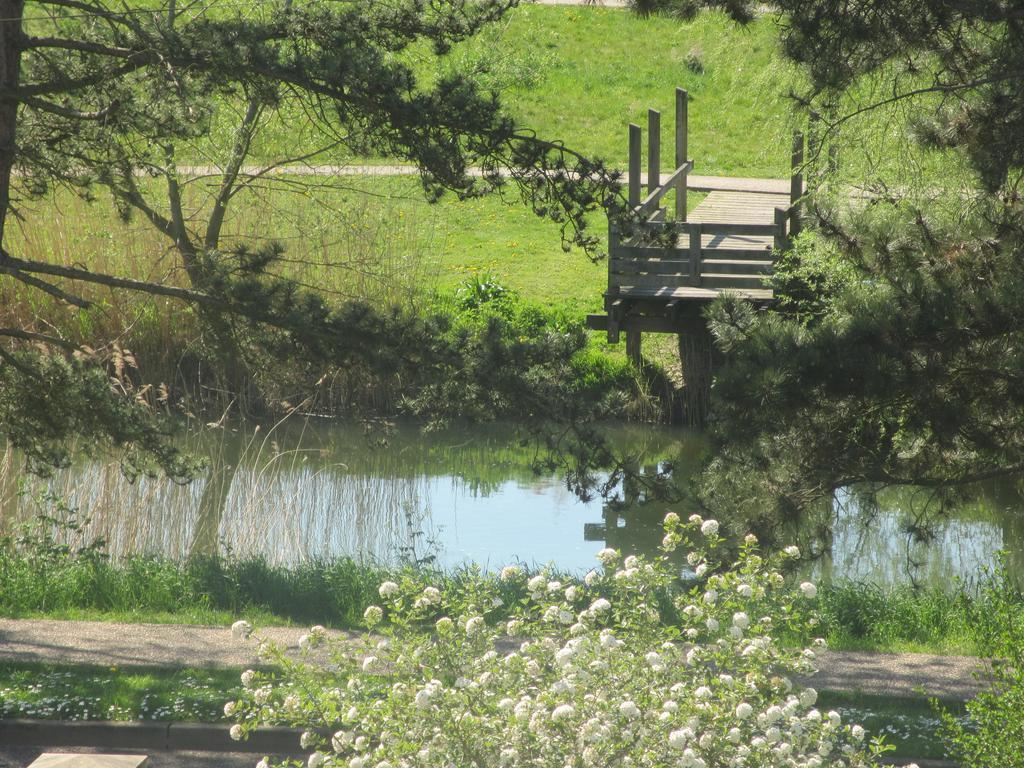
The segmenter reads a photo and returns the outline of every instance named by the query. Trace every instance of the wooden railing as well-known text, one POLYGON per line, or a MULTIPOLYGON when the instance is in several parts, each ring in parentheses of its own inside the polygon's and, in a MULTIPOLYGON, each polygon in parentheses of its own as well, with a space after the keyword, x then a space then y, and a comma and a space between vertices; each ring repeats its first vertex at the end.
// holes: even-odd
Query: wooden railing
MULTIPOLYGON (((794 136, 791 164, 790 205, 786 208, 776 208, 773 224, 755 224, 688 222, 686 213, 688 178, 694 167, 694 161, 686 157, 688 150, 688 92, 677 87, 675 109, 675 168, 665 179, 661 174, 661 113, 653 109, 648 110, 647 161, 647 194, 643 198, 642 164, 643 138, 641 126, 629 124, 628 206, 635 216, 624 242, 619 227, 612 222, 609 227, 609 288, 613 290, 622 285, 655 284, 660 280, 663 287, 676 285, 700 286, 704 253, 702 236, 752 236, 771 237, 775 250, 788 248, 790 238, 800 232, 800 201, 804 193, 802 170, 804 154, 804 135, 798 132, 794 136), (674 215, 670 218, 667 209, 659 204, 673 189, 675 193, 674 215)), ((763 249, 730 250, 731 255, 741 259, 771 259, 771 251, 763 249)))
POLYGON ((675 151, 675 169, 662 184, 660 162, 661 137, 660 124, 660 111, 648 109, 648 142, 647 197, 641 200, 642 181, 641 176, 642 132, 640 126, 630 123, 629 128, 629 180, 628 199, 630 208, 642 219, 648 220, 651 215, 664 217, 663 209, 658 208, 658 204, 669 191, 676 190, 675 221, 686 221, 687 176, 693 168, 693 161, 687 159, 688 139, 688 94, 685 89, 676 88, 675 151))

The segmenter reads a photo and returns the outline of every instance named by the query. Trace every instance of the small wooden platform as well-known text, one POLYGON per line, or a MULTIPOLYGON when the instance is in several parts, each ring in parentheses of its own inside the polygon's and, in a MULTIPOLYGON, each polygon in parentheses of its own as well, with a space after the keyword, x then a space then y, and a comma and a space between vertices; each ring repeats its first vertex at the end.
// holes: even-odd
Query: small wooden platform
POLYGON ((800 229, 800 201, 804 193, 802 174, 804 136, 795 133, 789 189, 741 189, 712 191, 691 211, 687 211, 688 179, 695 162, 688 158, 688 95, 684 89, 676 89, 674 170, 666 176, 661 173, 661 116, 656 110, 648 110, 646 191, 641 183, 642 129, 633 123, 629 127, 628 201, 631 217, 609 223, 608 254, 608 288, 605 294, 605 313, 587 316, 588 327, 607 331, 609 344, 619 342, 620 330, 626 334, 627 354, 636 361, 640 360, 640 333, 706 334, 702 308, 726 292, 756 304, 770 304, 775 298, 769 282, 778 253, 789 247, 790 238, 800 229), (661 203, 672 191, 675 198, 671 211, 661 203))

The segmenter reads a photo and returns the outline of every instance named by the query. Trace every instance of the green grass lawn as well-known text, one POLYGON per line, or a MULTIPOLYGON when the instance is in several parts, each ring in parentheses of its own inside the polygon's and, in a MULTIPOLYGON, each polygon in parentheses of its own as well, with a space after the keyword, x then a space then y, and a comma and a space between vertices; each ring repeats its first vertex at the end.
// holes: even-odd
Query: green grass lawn
POLYGON ((59 665, 32 663, 1 663, 0 668, 0 718, 22 718, 76 720, 138 720, 220 722, 224 720, 223 707, 226 701, 238 695, 240 688, 239 669, 172 669, 137 667, 59 665))
MULTIPOLYGON (((775 19, 765 16, 744 29, 717 12, 703 12, 690 22, 659 16, 644 18, 616 9, 522 5, 515 11, 503 33, 495 33, 497 55, 536 62, 540 72, 535 82, 511 87, 502 93, 512 114, 519 116, 523 124, 608 160, 623 164, 627 158, 627 124, 634 121, 646 129, 648 107, 662 111, 663 157, 670 162, 674 121, 674 89, 678 86, 689 90, 689 147, 696 173, 727 175, 781 177, 788 174, 789 118, 785 95, 791 72, 778 55, 775 19)), ((485 36, 476 47, 491 45, 485 36)))

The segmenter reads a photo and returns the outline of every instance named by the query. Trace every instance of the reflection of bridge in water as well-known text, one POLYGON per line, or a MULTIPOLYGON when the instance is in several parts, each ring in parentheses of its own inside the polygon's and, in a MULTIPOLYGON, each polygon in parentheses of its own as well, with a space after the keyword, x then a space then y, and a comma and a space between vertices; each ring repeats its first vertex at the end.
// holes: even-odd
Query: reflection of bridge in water
POLYGON ((602 523, 585 523, 583 532, 585 542, 604 542, 605 546, 633 554, 655 555, 659 553, 659 549, 664 533, 662 522, 665 514, 675 506, 648 496, 644 489, 643 477, 655 477, 659 469, 658 465, 651 464, 634 468, 622 482, 621 497, 605 501, 602 506, 602 523))

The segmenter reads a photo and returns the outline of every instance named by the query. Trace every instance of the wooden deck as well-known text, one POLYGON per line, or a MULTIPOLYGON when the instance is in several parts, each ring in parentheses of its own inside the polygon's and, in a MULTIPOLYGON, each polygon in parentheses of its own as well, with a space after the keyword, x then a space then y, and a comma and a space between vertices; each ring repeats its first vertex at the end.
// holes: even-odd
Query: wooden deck
POLYGON ((777 253, 789 247, 789 238, 800 230, 799 201, 803 194, 802 165, 803 137, 794 136, 793 171, 788 193, 769 191, 712 191, 691 212, 686 210, 688 176, 695 166, 687 156, 687 93, 676 89, 675 169, 665 177, 660 171, 661 145, 660 113, 650 109, 648 116, 646 196, 642 197, 641 175, 642 133, 639 125, 629 125, 629 205, 634 217, 626 224, 610 223, 608 289, 605 294, 605 315, 588 315, 588 327, 607 331, 610 344, 618 341, 620 330, 626 333, 629 356, 639 360, 640 332, 684 333, 702 325, 702 307, 727 292, 754 303, 767 304, 775 298, 768 283, 777 253), (661 204, 670 192, 676 193, 672 211, 661 204))

